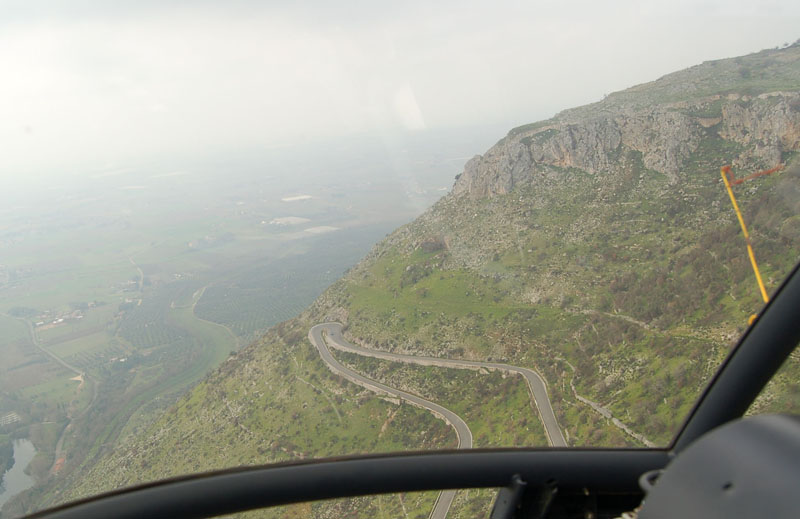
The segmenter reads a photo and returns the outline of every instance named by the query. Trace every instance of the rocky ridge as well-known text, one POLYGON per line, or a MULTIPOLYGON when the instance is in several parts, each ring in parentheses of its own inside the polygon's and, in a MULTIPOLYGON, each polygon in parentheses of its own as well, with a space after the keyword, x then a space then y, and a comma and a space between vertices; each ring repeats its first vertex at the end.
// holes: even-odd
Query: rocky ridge
MULTIPOLYGON (((533 182, 552 168, 577 168, 593 174, 613 172, 618 167, 619 157, 631 151, 640 152, 645 168, 667 175, 672 183, 678 182, 684 172, 684 164, 707 136, 714 134, 743 148, 733 165, 763 167, 779 163, 785 155, 800 148, 800 93, 795 91, 769 90, 751 95, 745 87, 737 91, 676 100, 662 92, 662 99, 653 95, 653 90, 665 90, 670 85, 690 84, 689 78, 705 71, 707 76, 713 77, 724 69, 738 67, 736 59, 709 63, 667 76, 651 84, 631 88, 596 104, 562 112, 550 120, 514 129, 486 153, 470 160, 454 186, 452 193, 477 198, 510 193, 515 187, 533 182)), ((781 51, 765 51, 745 58, 750 61, 773 60, 761 74, 782 73, 784 82, 790 80, 800 58, 800 45, 781 51)), ((786 86, 783 82, 775 81, 775 87, 786 86)))

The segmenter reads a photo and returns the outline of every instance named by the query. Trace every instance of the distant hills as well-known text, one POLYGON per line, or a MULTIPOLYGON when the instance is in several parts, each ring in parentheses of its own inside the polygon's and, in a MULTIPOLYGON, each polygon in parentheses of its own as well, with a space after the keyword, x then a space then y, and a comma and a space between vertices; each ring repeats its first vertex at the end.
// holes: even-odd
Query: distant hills
MULTIPOLYGON (((235 355, 148 428, 128 437, 116 450, 60 489, 72 498, 156 478, 235 465, 363 452, 453 447, 456 439, 450 428, 423 410, 383 400, 329 372, 306 337, 310 326, 325 321, 341 321, 350 340, 387 351, 461 359, 500 361, 537 370, 546 379, 553 407, 571 446, 667 445, 712 372, 761 305, 740 231, 720 178, 719 167, 730 163, 741 174, 786 163, 784 171, 736 187, 765 279, 773 291, 800 257, 800 48, 795 46, 705 63, 611 95, 601 102, 562 112, 552 119, 513 129, 487 152, 470 160, 449 193, 415 221, 392 232, 302 314, 273 328, 264 337, 235 355)), ((453 372, 444 368, 419 368, 341 354, 341 360, 364 374, 455 406, 466 398, 476 410, 466 421, 477 431, 475 447, 545 443, 526 399, 523 382, 490 374, 453 372)), ((355 509, 367 516, 377 508, 428 510, 434 497, 426 494, 408 502, 361 499, 318 506, 333 514, 355 509)), ((757 404, 763 409, 788 406, 798 378, 785 376, 757 404)), ((487 506, 491 494, 479 493, 457 500, 453 513, 487 506)), ((798 373, 795 360, 786 373, 798 373)))

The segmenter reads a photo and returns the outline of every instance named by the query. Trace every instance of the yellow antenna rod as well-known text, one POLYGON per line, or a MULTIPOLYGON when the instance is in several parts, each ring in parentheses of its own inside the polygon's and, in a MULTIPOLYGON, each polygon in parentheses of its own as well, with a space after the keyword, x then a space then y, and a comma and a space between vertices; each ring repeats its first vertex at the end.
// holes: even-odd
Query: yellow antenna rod
POLYGON ((731 200, 734 209, 742 229, 746 242, 748 253, 757 282, 763 299, 765 303, 769 303, 769 298, 759 271, 748 231, 734 195, 729 181, 728 174, 730 170, 730 166, 725 166, 721 168, 721 174, 722 178, 731 200))

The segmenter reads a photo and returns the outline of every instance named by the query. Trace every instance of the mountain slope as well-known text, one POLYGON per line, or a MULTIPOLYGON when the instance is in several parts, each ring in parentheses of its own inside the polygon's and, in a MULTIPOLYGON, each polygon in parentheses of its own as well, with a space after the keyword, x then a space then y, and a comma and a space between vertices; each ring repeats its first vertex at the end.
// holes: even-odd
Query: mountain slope
MULTIPOLYGON (((799 257, 800 172, 795 158, 800 145, 800 45, 789 48, 707 63, 607 97, 603 102, 563 112, 552 119, 514 129, 491 149, 469 162, 450 193, 418 219, 392 233, 299 317, 283 324, 227 362, 150 427, 132 436, 115 452, 95 464, 66 493, 74 497, 158 477, 225 466, 354 452, 452 447, 455 437, 447 426, 421 410, 380 400, 329 373, 305 337, 312 324, 340 320, 349 339, 385 351, 461 359, 494 360, 538 370, 546 378, 553 407, 570 445, 640 445, 642 441, 666 444, 708 377, 759 305, 740 232, 719 176, 719 167, 730 162, 739 173, 787 162, 787 170, 737 188, 765 279, 773 290, 799 257)), ((424 368, 343 355, 339 359, 369 376, 430 398, 448 399, 461 407, 483 409, 469 417, 470 427, 485 432, 475 446, 545 443, 528 421, 537 419, 520 397, 524 382, 476 372, 458 375, 444 368, 424 368), (518 403, 516 407, 491 407, 498 399, 518 403), (447 381, 466 376, 460 387, 448 387, 447 381), (499 430, 526 432, 515 435, 497 434, 499 430)), ((488 504, 488 496, 478 493, 452 512, 465 514, 488 504)), ((428 510, 432 497, 421 497, 414 510, 428 510)), ((354 501, 342 506, 364 510, 371 501, 354 501)))
POLYGON ((511 363, 536 367, 545 373, 562 405, 562 421, 576 444, 616 444, 622 439, 600 428, 580 428, 588 418, 574 394, 602 403, 617 417, 657 443, 667 443, 721 357, 760 304, 739 229, 719 175, 720 165, 733 164, 736 171, 752 171, 788 162, 787 170, 736 188, 765 276, 773 290, 798 259, 798 169, 794 161, 800 142, 800 46, 788 49, 708 63, 608 97, 601 103, 564 112, 551 120, 515 129, 485 154, 471 159, 450 194, 420 218, 393 234, 331 291, 347 314, 349 333, 380 348, 447 356, 504 357, 511 363), (773 84, 788 90, 762 92, 755 87, 773 84), (766 79, 739 73, 735 70, 760 70, 766 79), (703 77, 699 87, 680 89, 703 77), (715 94, 712 83, 725 88, 715 94))

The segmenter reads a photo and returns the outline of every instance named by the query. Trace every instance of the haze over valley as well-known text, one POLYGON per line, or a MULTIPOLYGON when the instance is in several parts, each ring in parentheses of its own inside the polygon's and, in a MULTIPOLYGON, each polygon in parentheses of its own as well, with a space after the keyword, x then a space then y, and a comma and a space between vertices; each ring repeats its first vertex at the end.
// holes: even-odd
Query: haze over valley
POLYGON ((103 453, 123 437, 138 430, 226 358, 253 341, 274 324, 296 315, 369 250, 372 244, 439 198, 462 166, 470 149, 490 143, 495 131, 476 129, 417 139, 399 134, 393 142, 364 137, 315 143, 312 156, 282 149, 227 161, 210 157, 176 163, 156 162, 100 169, 70 176, 69 182, 47 182, 5 193, 0 232, 0 322, 3 365, 0 374, 0 415, 3 419, 3 468, 13 463, 11 438, 29 438, 37 451, 28 471, 40 482, 56 479, 103 453))

